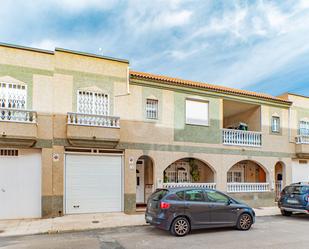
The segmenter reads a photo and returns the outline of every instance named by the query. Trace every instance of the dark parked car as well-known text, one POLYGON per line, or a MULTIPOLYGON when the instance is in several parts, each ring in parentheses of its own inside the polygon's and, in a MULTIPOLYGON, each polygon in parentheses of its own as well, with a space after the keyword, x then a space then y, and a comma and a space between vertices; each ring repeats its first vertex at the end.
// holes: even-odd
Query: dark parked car
POLYGON ((280 198, 278 202, 278 206, 280 209, 283 216, 290 216, 294 213, 293 212, 309 214, 309 183, 304 183, 298 182, 300 183, 295 183, 290 185, 286 187, 281 191, 280 198))
POLYGON ((194 188, 172 188, 170 189, 158 189, 152 194, 148 200, 146 213, 145 216, 146 222, 159 228, 170 231, 174 235, 179 236, 183 236, 189 233, 193 229, 207 228, 224 227, 235 227, 240 230, 248 230, 255 221, 255 214, 252 208, 235 200, 232 198, 218 191, 210 189, 194 188))

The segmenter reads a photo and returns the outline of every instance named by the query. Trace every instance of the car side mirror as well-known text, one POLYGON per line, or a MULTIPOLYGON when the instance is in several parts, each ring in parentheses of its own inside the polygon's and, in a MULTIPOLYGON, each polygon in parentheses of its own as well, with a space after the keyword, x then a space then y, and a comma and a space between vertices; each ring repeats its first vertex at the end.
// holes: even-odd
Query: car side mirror
POLYGON ((231 205, 233 203, 231 199, 228 199, 227 203, 225 204, 227 205, 231 205))

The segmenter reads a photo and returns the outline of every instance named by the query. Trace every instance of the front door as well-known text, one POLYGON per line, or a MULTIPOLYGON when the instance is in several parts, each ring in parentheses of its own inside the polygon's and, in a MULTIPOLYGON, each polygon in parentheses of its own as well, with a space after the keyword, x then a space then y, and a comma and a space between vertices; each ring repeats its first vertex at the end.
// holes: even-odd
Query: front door
POLYGON ((144 192, 144 160, 138 160, 136 166, 136 203, 145 203, 144 192))

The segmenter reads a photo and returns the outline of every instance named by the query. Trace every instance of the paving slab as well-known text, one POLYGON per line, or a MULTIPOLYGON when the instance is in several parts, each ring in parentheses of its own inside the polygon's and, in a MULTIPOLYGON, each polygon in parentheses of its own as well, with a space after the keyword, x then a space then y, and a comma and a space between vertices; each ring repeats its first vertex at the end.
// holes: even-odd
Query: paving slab
MULTIPOLYGON (((108 213, 88 214, 66 215, 61 217, 42 219, 5 220, 0 220, 0 237, 15 236, 50 233, 58 233, 72 231, 78 231, 98 229, 120 227, 139 226, 146 225, 144 218, 144 213, 140 212, 135 214, 129 215, 122 213, 108 213)), ((280 215, 280 210, 276 207, 264 207, 260 208, 254 209, 257 217, 262 216, 267 216, 280 215)))

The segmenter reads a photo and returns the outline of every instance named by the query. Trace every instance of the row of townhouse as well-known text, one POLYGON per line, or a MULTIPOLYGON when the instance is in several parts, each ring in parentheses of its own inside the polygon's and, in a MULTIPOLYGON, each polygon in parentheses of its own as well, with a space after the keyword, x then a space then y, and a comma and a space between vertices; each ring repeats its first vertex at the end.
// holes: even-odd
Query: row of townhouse
POLYGON ((309 180, 309 98, 292 94, 286 94, 279 97, 145 73, 129 71, 129 61, 57 48, 53 51, 49 51, 5 44, 0 44, 0 219, 57 216, 67 214, 99 212, 135 212, 137 205, 145 203, 150 193, 157 187, 178 186, 191 186, 215 188, 245 201, 254 206, 273 205, 282 186, 297 181, 309 180))

